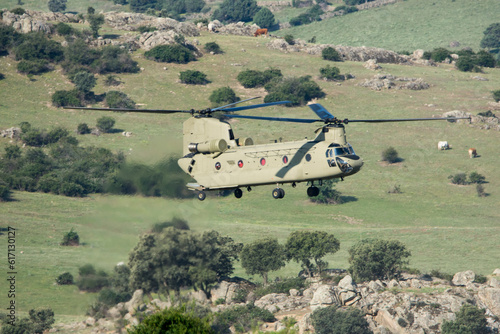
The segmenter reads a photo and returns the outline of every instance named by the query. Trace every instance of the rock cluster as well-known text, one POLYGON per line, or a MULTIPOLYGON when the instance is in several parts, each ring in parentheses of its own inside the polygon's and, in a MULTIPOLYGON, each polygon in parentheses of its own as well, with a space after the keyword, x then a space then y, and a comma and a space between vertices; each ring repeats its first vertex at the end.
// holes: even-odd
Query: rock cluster
MULTIPOLYGON (((338 284, 312 279, 308 288, 302 291, 292 289, 287 293, 271 293, 256 300, 252 292, 247 296, 247 303, 253 302, 257 306, 274 313, 276 318, 294 317, 297 321, 295 326, 299 334, 315 332, 311 322, 311 315, 316 309, 333 305, 340 307, 350 306, 359 308, 363 311, 372 331, 376 334, 383 333, 407 333, 414 334, 439 332, 443 320, 453 321, 456 313, 465 303, 471 303, 485 310, 489 328, 497 332, 500 328, 500 269, 497 269, 484 285, 475 283, 476 275, 471 271, 456 273, 451 282, 428 276, 405 275, 399 280, 382 281, 378 280, 356 285, 350 276, 343 277, 338 284)), ((109 310, 105 319, 89 318, 82 322, 69 325, 57 325, 52 331, 62 331, 92 327, 92 333, 105 333, 114 329, 114 324, 125 321, 130 325, 138 324, 137 312, 150 314, 172 306, 170 301, 154 300, 145 304, 143 290, 137 290, 130 301, 118 304, 109 310)), ((223 281, 212 290, 212 295, 209 300, 201 291, 189 295, 198 303, 211 307, 213 312, 218 312, 239 304, 233 301, 240 289, 253 289, 253 284, 247 281, 234 279, 229 281, 223 281)), ((261 330, 279 330, 284 328, 284 324, 279 320, 275 323, 263 324, 261 330)))
POLYGON ((416 78, 396 77, 389 74, 377 74, 371 79, 365 79, 365 81, 359 84, 359 86, 366 87, 370 88, 374 90, 391 89, 401 89, 420 90, 427 89, 431 86, 420 78, 416 78))
POLYGON ((485 130, 495 130, 500 131, 500 121, 498 117, 486 117, 477 115, 473 115, 469 113, 457 110, 446 112, 440 117, 470 117, 470 121, 466 119, 462 120, 458 120, 455 122, 462 123, 470 123, 471 126, 474 127, 485 130))
POLYGON ((243 22, 231 23, 224 26, 219 20, 215 20, 208 23, 208 31, 214 33, 218 33, 234 35, 245 36, 253 36, 256 30, 260 28, 257 24, 247 25, 243 22))

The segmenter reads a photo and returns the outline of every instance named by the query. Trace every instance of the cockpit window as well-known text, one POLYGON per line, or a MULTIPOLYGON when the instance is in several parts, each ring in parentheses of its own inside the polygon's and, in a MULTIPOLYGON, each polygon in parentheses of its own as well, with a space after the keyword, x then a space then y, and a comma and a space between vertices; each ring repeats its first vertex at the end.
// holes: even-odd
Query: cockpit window
POLYGON ((348 143, 348 147, 350 154, 355 155, 355 153, 352 146, 349 144, 348 143))
POLYGON ((347 154, 351 154, 351 150, 349 148, 345 147, 336 147, 338 148, 334 148, 335 155, 337 156, 347 154))

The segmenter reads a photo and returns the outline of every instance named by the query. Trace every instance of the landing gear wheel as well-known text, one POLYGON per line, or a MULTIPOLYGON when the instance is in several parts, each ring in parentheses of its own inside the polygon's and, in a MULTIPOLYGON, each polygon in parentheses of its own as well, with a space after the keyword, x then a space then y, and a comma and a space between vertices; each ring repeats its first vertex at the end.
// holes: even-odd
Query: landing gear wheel
POLYGON ((235 197, 239 199, 240 198, 242 197, 243 193, 243 192, 240 188, 236 188, 234 191, 234 193, 235 197))
POLYGON ((272 194, 273 198, 278 199, 283 198, 285 194, 283 189, 279 188, 275 188, 272 192, 272 194))
POLYGON ((315 197, 319 195, 319 188, 318 188, 314 186, 311 186, 307 188, 307 195, 310 197, 315 197))
POLYGON ((203 191, 199 191, 197 194, 198 199, 201 201, 205 200, 206 197, 206 193, 203 191))

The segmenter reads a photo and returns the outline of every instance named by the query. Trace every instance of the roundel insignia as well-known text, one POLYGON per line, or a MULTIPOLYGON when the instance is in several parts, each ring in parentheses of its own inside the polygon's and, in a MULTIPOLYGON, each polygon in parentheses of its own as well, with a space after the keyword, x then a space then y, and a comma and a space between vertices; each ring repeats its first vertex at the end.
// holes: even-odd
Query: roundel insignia
POLYGON ((266 159, 265 158, 261 158, 260 161, 260 163, 263 167, 266 163, 266 159))
POLYGON ((238 163, 238 167, 241 168, 242 168, 244 164, 242 160, 239 160, 238 163))
POLYGON ((220 170, 221 168, 221 163, 220 162, 216 162, 215 164, 215 168, 216 170, 220 170))

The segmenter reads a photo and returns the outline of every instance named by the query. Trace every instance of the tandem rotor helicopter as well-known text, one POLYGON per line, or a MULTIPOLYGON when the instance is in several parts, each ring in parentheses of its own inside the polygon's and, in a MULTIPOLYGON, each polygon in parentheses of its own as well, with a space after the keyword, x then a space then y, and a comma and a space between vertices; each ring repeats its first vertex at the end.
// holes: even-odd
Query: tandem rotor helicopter
POLYGON ((241 198, 245 188, 250 192, 253 186, 268 185, 277 185, 272 192, 273 198, 280 199, 286 196, 282 184, 291 184, 294 189, 299 182, 308 182, 307 195, 311 197, 317 196, 320 190, 315 184, 321 185, 324 179, 343 178, 358 173, 363 165, 363 159, 354 153, 353 147, 346 141, 345 124, 357 122, 379 123, 389 122, 471 119, 467 117, 392 119, 370 119, 358 120, 338 119, 318 103, 307 104, 319 118, 309 119, 250 116, 231 114, 224 114, 223 117, 273 121, 304 123, 321 122, 325 124, 316 131, 316 137, 312 140, 305 139, 298 141, 255 145, 251 138, 235 138, 232 128, 228 122, 212 116, 213 113, 226 112, 226 113, 290 103, 289 101, 283 101, 235 107, 234 105, 258 98, 254 97, 212 109, 194 110, 132 109, 116 108, 65 107, 69 109, 100 110, 167 114, 174 113, 188 113, 193 115, 183 123, 183 157, 178 160, 179 166, 198 183, 187 183, 189 189, 197 192, 198 199, 202 201, 206 198, 206 191, 215 190, 234 190, 235 198, 241 198))

